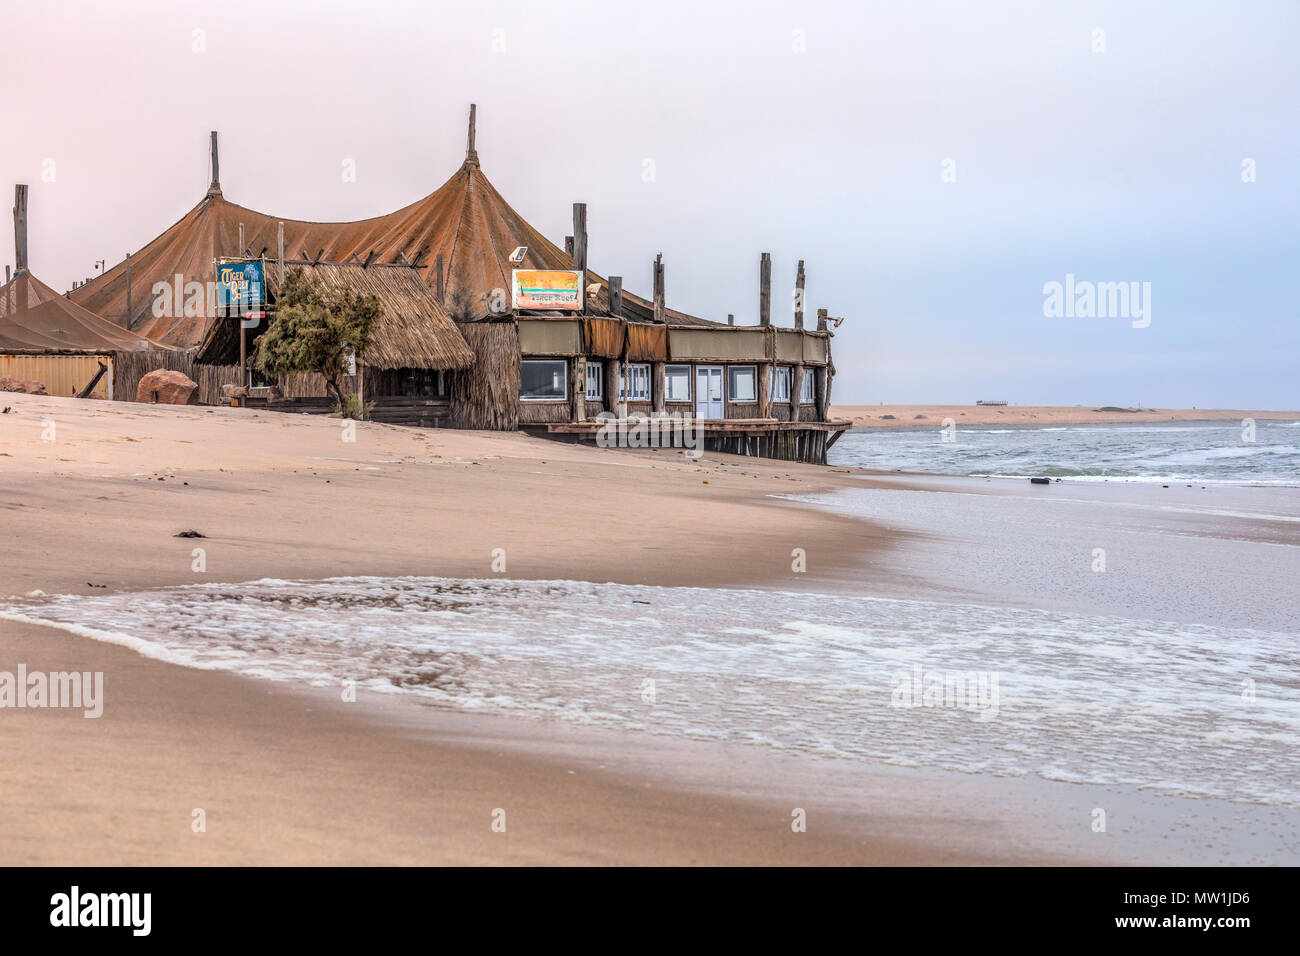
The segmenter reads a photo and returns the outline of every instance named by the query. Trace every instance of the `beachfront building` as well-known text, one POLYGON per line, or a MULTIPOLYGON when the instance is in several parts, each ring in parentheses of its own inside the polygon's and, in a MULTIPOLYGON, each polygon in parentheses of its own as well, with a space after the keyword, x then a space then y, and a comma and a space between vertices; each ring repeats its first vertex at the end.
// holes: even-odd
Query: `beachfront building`
POLYGON ((135 363, 150 364, 161 359, 167 350, 74 303, 38 279, 29 271, 27 244, 27 185, 16 185, 14 213, 16 263, 11 275, 7 267, 4 284, 0 288, 0 378, 40 383, 48 395, 134 399, 134 383, 122 381, 135 363))
MULTIPOLYGON (((445 410, 421 416, 429 424, 491 429, 522 429, 569 440, 595 440, 604 419, 677 416, 700 424, 706 448, 818 462, 848 423, 827 420, 834 367, 826 309, 818 310, 815 328, 806 328, 801 303, 789 329, 771 323, 771 260, 765 253, 760 260, 760 311, 752 323, 716 322, 666 308, 662 258, 654 260, 654 295, 647 300, 624 290, 621 276, 602 277, 588 268, 585 204, 574 204, 574 229, 562 248, 542 236, 507 203, 482 171, 475 143, 475 118, 472 106, 466 154, 461 166, 437 191, 389 215, 356 222, 326 223, 280 219, 230 203, 220 188, 216 133, 212 133, 212 182, 204 198, 170 229, 123 262, 71 293, 74 301, 132 330, 186 351, 202 402, 222 402, 224 385, 248 382, 248 372, 231 363, 239 340, 232 327, 241 317, 180 305, 181 287, 216 285, 219 265, 260 261, 267 277, 299 265, 371 283, 370 273, 419 278, 440 311, 423 302, 407 321, 397 318, 404 295, 391 294, 390 322, 452 321, 473 358, 468 367, 432 367, 393 353, 383 368, 370 356, 361 356, 364 367, 392 374, 364 376, 364 398, 399 397, 415 386, 414 370, 440 374, 417 385, 427 401, 445 403, 445 410), (169 309, 131 293, 132 281, 139 290, 178 286, 169 309)), ((323 384, 306 380, 278 383, 288 409, 324 397, 323 384)), ((795 285, 802 292, 805 272, 801 261, 795 285)))

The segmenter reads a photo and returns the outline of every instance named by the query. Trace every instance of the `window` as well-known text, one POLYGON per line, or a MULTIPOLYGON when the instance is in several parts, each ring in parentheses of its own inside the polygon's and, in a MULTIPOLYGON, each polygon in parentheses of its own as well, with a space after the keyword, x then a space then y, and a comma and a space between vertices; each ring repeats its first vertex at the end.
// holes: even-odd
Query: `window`
POLYGON ((788 403, 790 399, 791 375, 792 369, 788 366, 777 366, 774 371, 772 390, 772 401, 788 403))
POLYGON ((585 363, 586 385, 586 400, 599 401, 603 399, 603 363, 588 361, 585 363))
POLYGON ((665 400, 669 402, 691 402, 691 367, 687 365, 667 365, 665 371, 666 396, 665 400))
POLYGON ((623 371, 621 384, 622 400, 630 402, 647 402, 651 401, 650 368, 649 364, 628 364, 623 371))
POLYGON ((756 366, 729 366, 728 371, 728 397, 731 402, 751 402, 756 401, 756 366))
POLYGON ((520 398, 524 401, 547 401, 564 400, 567 395, 567 362, 563 360, 522 360, 521 365, 521 385, 520 398))
POLYGON ((815 403, 815 386, 816 370, 809 368, 804 370, 802 382, 800 402, 804 404, 808 404, 815 403))

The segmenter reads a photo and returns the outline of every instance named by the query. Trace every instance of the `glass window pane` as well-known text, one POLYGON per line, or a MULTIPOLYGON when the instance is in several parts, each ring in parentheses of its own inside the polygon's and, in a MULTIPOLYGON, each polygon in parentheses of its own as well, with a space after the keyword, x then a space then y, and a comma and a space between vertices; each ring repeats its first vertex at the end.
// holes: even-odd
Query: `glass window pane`
POLYGON ((521 400, 562 400, 566 398, 566 362, 561 360, 522 360, 521 365, 521 400))
POLYGON ((666 367, 666 400, 676 402, 690 402, 690 367, 682 365, 671 365, 666 367))
POLYGON ((756 369, 752 366, 744 366, 729 368, 729 389, 731 401, 736 402, 748 402, 756 400, 756 369))

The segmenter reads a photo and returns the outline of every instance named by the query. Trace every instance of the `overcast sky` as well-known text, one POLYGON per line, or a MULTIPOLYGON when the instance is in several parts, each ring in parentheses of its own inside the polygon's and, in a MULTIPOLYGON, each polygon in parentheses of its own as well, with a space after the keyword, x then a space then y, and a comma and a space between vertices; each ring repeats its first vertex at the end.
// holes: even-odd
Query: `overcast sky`
MULTIPOLYGON (((706 317, 757 323, 759 253, 773 253, 775 318, 787 325, 796 259, 807 260, 809 315, 822 305, 845 320, 834 341, 836 402, 961 403, 997 397, 1016 403, 1281 408, 1300 406, 1297 171, 1300 2, 1226 2, 642 3, 176 3, 81 4, 0 0, 0 183, 29 182, 31 271, 60 290, 154 238, 201 199, 208 182, 207 131, 221 131, 221 181, 227 199, 281 217, 334 221, 384 214, 435 190, 463 161, 467 104, 477 102, 481 166, 509 203, 558 245, 571 230, 571 202, 588 202, 592 268, 648 294, 654 253, 664 253, 668 304, 706 317), (1122 317, 1045 317, 1043 286, 1070 274, 1078 281, 1151 283, 1149 326, 1122 317)), ((0 260, 13 263, 12 229, 4 229, 0 260)))

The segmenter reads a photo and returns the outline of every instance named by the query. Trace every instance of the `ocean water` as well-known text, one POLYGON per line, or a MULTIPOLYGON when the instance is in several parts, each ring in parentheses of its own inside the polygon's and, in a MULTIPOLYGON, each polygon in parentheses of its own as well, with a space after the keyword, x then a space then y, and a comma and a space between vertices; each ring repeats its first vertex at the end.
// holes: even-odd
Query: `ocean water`
MULTIPOLYGON (((230 671, 264 679, 398 695, 426 704, 753 745, 781 751, 961 771, 1135 787, 1158 792, 1300 808, 1300 664, 1295 633, 925 601, 767 591, 648 587, 573 582, 356 577, 316 581, 263 580, 237 585, 200 585, 97 596, 57 596, 10 603, 0 617, 48 623, 184 666, 230 671)), ((112 680, 106 683, 106 708, 112 708, 112 680)))
POLYGON ((956 425, 952 441, 943 441, 938 422, 921 428, 861 429, 845 433, 829 451, 829 463, 835 465, 941 474, 1022 477, 1042 476, 1091 481, 1198 481, 1300 484, 1300 422, 1255 424, 1254 442, 1244 441, 1242 425, 1236 422, 1001 427, 956 425))

